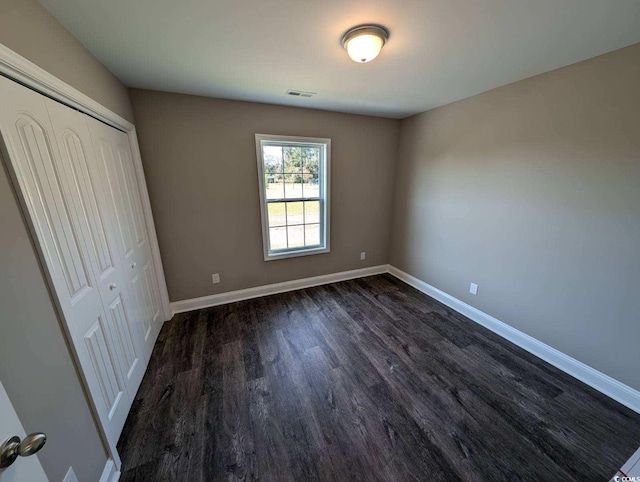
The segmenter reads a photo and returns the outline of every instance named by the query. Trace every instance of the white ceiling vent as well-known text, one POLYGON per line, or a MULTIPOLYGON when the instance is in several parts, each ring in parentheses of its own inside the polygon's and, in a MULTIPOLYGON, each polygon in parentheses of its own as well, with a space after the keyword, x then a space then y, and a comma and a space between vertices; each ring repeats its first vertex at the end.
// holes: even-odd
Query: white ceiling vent
POLYGON ((288 95, 298 97, 312 97, 316 95, 316 93, 314 92, 303 91, 295 90, 287 90, 284 95, 288 95))

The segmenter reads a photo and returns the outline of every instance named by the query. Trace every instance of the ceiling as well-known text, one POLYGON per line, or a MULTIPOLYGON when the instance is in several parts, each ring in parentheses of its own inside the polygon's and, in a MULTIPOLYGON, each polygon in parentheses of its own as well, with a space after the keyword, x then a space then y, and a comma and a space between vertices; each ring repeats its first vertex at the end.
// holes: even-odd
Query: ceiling
POLYGON ((493 88, 640 42, 640 0, 257 0, 40 0, 44 6, 127 86, 139 88, 401 118, 480 93, 493 88), (364 65, 351 61, 339 42, 342 34, 352 26, 364 23, 376 23, 388 27, 391 37, 377 59, 364 65), (317 92, 313 98, 297 98, 283 95, 289 89, 317 92))

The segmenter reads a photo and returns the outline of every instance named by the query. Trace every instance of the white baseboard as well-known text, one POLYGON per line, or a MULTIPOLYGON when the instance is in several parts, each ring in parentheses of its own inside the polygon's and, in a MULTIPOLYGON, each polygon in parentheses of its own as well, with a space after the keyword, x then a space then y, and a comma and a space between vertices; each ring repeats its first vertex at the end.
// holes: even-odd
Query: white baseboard
POLYGON ((408 284, 439 301, 451 308, 554 366, 622 404, 635 411, 640 413, 640 392, 585 364, 530 336, 446 293, 392 266, 389 266, 389 273, 408 284))
POLYGON ((117 468, 115 464, 113 459, 109 458, 106 463, 104 469, 100 478, 98 482, 116 482, 119 480, 121 473, 117 468))
POLYGON ((175 314, 210 307, 244 300, 316 286, 326 284, 384 273, 388 272, 388 265, 377 266, 335 273, 289 281, 228 292, 175 302, 171 302, 171 309, 173 314, 175 314))
POLYGON ((614 476, 611 480, 615 482, 620 482, 625 475, 629 477, 636 477, 636 480, 640 480, 640 447, 629 459, 623 466, 619 472, 617 473, 618 479, 614 476))

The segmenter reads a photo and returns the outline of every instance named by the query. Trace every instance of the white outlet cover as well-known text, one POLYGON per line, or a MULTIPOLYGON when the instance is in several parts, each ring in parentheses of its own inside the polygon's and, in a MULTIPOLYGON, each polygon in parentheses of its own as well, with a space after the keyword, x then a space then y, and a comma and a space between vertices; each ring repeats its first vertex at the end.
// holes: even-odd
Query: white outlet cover
POLYGON ((470 285, 469 292, 474 295, 477 295, 478 288, 478 284, 472 283, 470 285))
POLYGON ((64 477, 63 482, 78 482, 78 479, 75 474, 72 467, 69 467, 69 468, 65 476, 64 477))
POLYGON ((212 282, 215 284, 220 283, 220 275, 216 273, 217 274, 212 274, 212 282))
POLYGON ((366 252, 361 252, 360 256, 360 260, 365 260, 366 258, 366 252))

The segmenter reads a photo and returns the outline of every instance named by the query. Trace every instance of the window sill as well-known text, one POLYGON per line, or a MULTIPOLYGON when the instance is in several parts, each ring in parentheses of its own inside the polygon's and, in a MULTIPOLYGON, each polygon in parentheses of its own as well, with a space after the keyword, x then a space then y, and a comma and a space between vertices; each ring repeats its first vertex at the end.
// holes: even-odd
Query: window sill
POLYGON ((319 247, 321 248, 316 248, 294 251, 266 254, 264 260, 267 261, 271 261, 290 258, 297 257, 329 253, 330 251, 329 247, 319 247))

